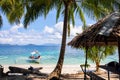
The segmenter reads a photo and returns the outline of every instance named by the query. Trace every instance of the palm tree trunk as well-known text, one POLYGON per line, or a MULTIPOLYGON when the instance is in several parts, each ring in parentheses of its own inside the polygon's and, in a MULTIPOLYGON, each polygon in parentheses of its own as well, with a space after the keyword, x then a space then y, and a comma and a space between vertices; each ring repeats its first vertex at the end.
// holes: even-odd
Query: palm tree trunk
POLYGON ((87 80, 86 73, 87 61, 88 57, 87 59, 88 55, 88 47, 86 47, 86 52, 85 63, 85 69, 84 76, 84 80, 87 80))
POLYGON ((66 47, 66 42, 67 32, 68 20, 67 22, 68 14, 68 5, 65 5, 65 9, 64 18, 63 31, 62 38, 62 42, 60 52, 59 59, 55 68, 51 74, 49 75, 48 80, 57 80, 58 79, 59 80, 62 69, 63 64, 64 60, 64 56, 66 47))
POLYGON ((96 72, 100 71, 99 70, 99 62, 96 62, 96 72))
POLYGON ((2 17, 0 14, 0 29, 2 25, 3 24, 2 17))

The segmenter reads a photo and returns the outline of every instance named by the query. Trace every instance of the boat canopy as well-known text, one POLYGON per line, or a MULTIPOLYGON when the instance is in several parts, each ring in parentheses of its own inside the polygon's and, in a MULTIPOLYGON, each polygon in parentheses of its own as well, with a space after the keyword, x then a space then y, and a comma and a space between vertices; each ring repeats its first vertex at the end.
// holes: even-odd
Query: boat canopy
POLYGON ((35 51, 31 52, 31 55, 39 54, 39 52, 38 51, 35 51))

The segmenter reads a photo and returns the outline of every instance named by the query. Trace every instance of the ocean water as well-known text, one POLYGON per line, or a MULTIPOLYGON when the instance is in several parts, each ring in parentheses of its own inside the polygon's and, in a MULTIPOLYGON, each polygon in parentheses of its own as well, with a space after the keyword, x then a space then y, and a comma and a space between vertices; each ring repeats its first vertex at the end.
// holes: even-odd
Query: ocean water
MULTIPOLYGON (((5 64, 3 65, 7 64, 5 65, 16 64, 35 64, 37 63, 32 63, 28 61, 29 59, 27 58, 31 55, 30 53, 34 50, 38 50, 40 52, 41 58, 39 62, 39 64, 56 64, 58 59, 60 50, 60 46, 49 46, 51 45, 47 46, 36 46, 32 45, 22 46, 12 46, 9 45, 5 46, 0 46, 0 63, 1 65, 5 64)), ((67 46, 66 48, 65 57, 64 64, 72 65, 77 64, 84 64, 85 60, 85 59, 84 55, 85 56, 83 51, 79 49, 75 49, 67 46)), ((117 61, 118 59, 118 53, 116 50, 116 53, 114 55, 110 56, 109 56, 105 59, 101 61, 102 64, 109 63, 107 62, 113 61, 117 61)), ((89 65, 90 64, 94 64, 94 63, 88 60, 89 65)))

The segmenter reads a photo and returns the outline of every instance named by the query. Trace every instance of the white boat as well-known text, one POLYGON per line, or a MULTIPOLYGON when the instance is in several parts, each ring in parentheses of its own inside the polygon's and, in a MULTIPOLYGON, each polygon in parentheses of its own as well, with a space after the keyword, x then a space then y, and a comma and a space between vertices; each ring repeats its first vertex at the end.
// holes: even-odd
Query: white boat
POLYGON ((40 57, 41 57, 39 52, 35 50, 36 51, 31 52, 31 55, 29 57, 29 61, 32 62, 39 63, 40 61, 40 57))

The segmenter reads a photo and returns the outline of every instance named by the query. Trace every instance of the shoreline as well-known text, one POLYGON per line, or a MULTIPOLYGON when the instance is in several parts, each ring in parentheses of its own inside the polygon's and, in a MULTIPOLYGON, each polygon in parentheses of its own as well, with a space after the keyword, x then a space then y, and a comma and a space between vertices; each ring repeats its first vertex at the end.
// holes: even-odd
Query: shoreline
MULTIPOLYGON (((4 72, 6 72, 10 70, 8 69, 9 67, 10 66, 18 67, 27 69, 31 66, 35 68, 39 67, 43 67, 43 69, 39 70, 43 73, 47 73, 47 74, 51 73, 54 69, 56 65, 48 65, 50 64, 46 65, 48 64, 43 65, 39 64, 23 64, 25 65, 19 64, 13 64, 15 65, 2 65, 4 69, 4 72)), ((81 72, 82 72, 80 65, 63 65, 62 72, 62 74, 75 74, 81 72)), ((91 65, 89 69, 87 70, 95 70, 95 65, 91 65)))

